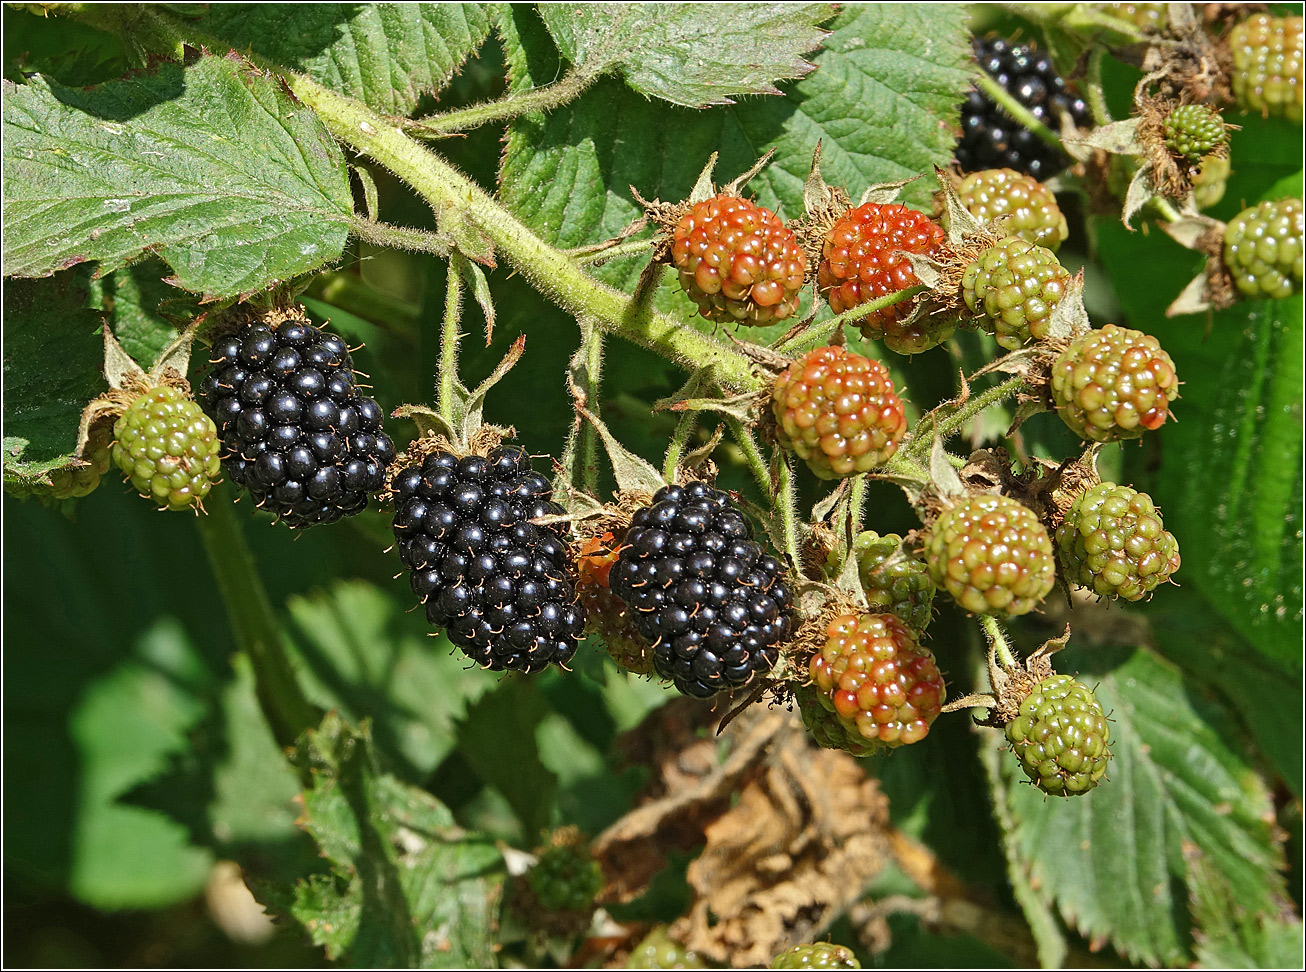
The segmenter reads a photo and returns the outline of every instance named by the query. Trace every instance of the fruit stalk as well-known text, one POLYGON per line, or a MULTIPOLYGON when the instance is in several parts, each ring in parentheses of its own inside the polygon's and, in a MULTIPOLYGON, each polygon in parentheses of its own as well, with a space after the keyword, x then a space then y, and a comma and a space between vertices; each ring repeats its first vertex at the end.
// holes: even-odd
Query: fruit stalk
POLYGON ((255 676, 257 699, 277 742, 282 747, 292 747, 304 731, 317 725, 322 715, 303 693, 288 655, 264 585, 240 524, 233 512, 229 486, 220 486, 211 493, 206 504, 207 515, 198 517, 195 521, 239 647, 250 659, 255 676))
POLYGON ((1001 665, 1006 668, 1017 668, 1017 660, 1010 646, 1005 633, 996 619, 991 615, 986 614, 979 617, 984 630, 990 641, 990 645, 995 652, 1001 665))

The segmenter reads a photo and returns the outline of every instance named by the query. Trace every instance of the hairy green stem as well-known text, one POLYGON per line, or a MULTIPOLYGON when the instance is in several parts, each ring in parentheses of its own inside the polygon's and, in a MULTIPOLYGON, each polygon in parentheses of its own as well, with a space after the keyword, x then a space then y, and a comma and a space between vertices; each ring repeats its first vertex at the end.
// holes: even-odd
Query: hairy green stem
POLYGON ((1087 101, 1096 126, 1104 126, 1111 123, 1112 119, 1106 104, 1102 78, 1103 61, 1107 50, 1099 44, 1093 46, 1089 55, 1086 80, 1087 101))
POLYGON ((686 444, 697 426, 699 411, 695 409, 686 409, 681 415, 673 434, 663 465, 663 477, 668 482, 674 481, 675 470, 684 453, 686 444))
POLYGON ((799 551, 798 532, 797 498, 791 459, 788 455, 781 455, 779 463, 777 489, 773 510, 780 514, 781 537, 785 554, 795 570, 801 570, 801 560, 799 551))
POLYGON ((574 70, 556 82, 549 85, 512 93, 499 99, 403 123, 415 137, 435 138, 488 124, 505 122, 534 111, 551 111, 575 99, 600 76, 592 72, 574 70))
POLYGON ((738 418, 725 413, 724 418, 727 425, 744 455, 747 464, 764 497, 770 499, 772 484, 768 466, 751 431, 746 428, 738 418))
POLYGON ((1155 196, 1150 200, 1153 206, 1165 221, 1170 222, 1175 222, 1181 219, 1181 215, 1170 202, 1169 200, 1159 196, 1155 196))
POLYGON ((359 238, 375 245, 431 254, 440 257, 447 257, 450 252, 450 242, 436 234, 422 230, 388 224, 356 215, 349 221, 350 232, 359 238))
POLYGON ((653 238, 645 238, 625 241, 608 247, 602 248, 592 246, 562 251, 580 266, 596 266, 618 258, 647 251, 653 245, 653 238))
POLYGON ((663 354, 688 370, 710 368, 717 382, 739 391, 760 390, 766 382, 745 355, 644 304, 633 303, 629 296, 592 279, 567 255, 543 241, 481 189, 437 155, 411 139, 391 121, 349 98, 338 94, 301 75, 290 74, 285 80, 297 98, 312 109, 337 138, 378 162, 408 184, 432 206, 440 220, 467 224, 485 237, 541 292, 573 316, 588 316, 606 330, 663 354))
POLYGON ((1000 662, 1004 667, 1011 668, 1017 667, 1018 663, 1004 631, 993 616, 983 614, 980 619, 981 623, 1000 662))
POLYGON ((457 429, 454 412, 458 367, 458 348, 461 337, 462 277, 458 263, 463 257, 456 253, 449 261, 447 275, 444 319, 442 323, 439 368, 436 378, 436 394, 437 411, 452 429, 457 429))
POLYGON ((844 325, 857 322, 871 313, 897 304, 928 290, 925 285, 916 285, 866 302, 812 326, 775 348, 777 352, 792 356, 809 350, 824 342, 844 325))
POLYGON ((898 454, 906 453, 913 459, 923 459, 929 454, 935 434, 945 440, 958 431, 970 420, 988 408, 1010 397, 1023 386, 1025 379, 1020 376, 1013 376, 979 394, 970 397, 959 405, 944 404, 924 415, 913 431, 911 441, 898 454))
POLYGON ((1061 151, 1065 151, 1059 136, 1038 119, 1021 103, 985 72, 981 72, 978 79, 978 85, 984 92, 1016 121, 1027 128, 1043 141, 1061 151))
POLYGON ((212 492, 206 505, 207 514, 195 519, 202 541, 239 648, 249 657, 255 677, 257 699, 277 742, 283 747, 293 746, 302 732, 319 724, 321 714, 303 693, 296 676, 260 574, 232 505, 230 487, 222 486, 212 492))
POLYGON ((855 539, 861 528, 863 520, 863 510, 868 479, 867 474, 859 474, 851 478, 849 486, 849 496, 848 500, 850 539, 855 539))
MULTIPOLYGON (((603 358, 603 332, 596 328, 589 328, 585 343, 585 392, 587 399, 587 408, 596 416, 600 414, 600 389, 603 358)), ((596 495, 599 472, 599 443, 597 431, 591 422, 582 420, 579 432, 579 440, 577 444, 577 457, 582 473, 582 487, 591 495, 596 495)))

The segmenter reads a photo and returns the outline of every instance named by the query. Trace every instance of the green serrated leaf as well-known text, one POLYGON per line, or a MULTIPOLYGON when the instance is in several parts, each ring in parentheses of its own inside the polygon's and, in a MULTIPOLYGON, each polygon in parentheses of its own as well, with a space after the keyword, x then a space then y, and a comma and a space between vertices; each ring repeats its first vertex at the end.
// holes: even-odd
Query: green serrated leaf
POLYGON ((1279 915, 1258 915, 1245 908, 1207 857, 1199 851, 1190 849, 1186 854, 1191 908, 1200 931, 1195 949, 1199 965, 1206 968, 1219 969, 1288 968, 1300 963, 1303 949, 1303 928, 1301 920, 1291 914, 1291 908, 1286 901, 1279 915))
POLYGON ((303 824, 333 868, 332 876, 317 876, 296 885, 292 913, 330 957, 363 967, 489 967, 502 864, 501 856, 491 842, 456 828, 450 811, 430 794, 378 771, 368 730, 348 726, 332 713, 319 728, 304 735, 297 758, 313 775, 314 785, 303 793, 303 824))
POLYGON ((494 18, 495 4, 457 3, 326 3, 305 5, 271 4, 214 4, 199 25, 239 50, 247 49, 275 63, 309 75, 330 88, 357 99, 384 113, 409 115, 424 95, 437 93, 487 37, 494 18))
POLYGON ((99 334, 103 316, 87 307, 86 274, 69 270, 49 279, 7 281, 3 294, 5 331, 3 373, 4 385, 4 471, 6 479, 37 478, 69 462, 76 447, 81 414, 88 402, 106 388, 103 376, 103 341, 99 334))
POLYGON ((668 3, 635 4, 541 4, 538 10, 563 55, 583 72, 593 76, 617 70, 639 94, 694 108, 733 103, 733 97, 748 94, 780 94, 773 82, 802 77, 813 69, 803 56, 818 46, 824 33, 817 27, 834 13, 830 3, 728 5, 668 3))
POLYGON ((1107 941, 1129 958, 1151 964, 1174 964, 1187 960, 1191 924, 1184 908, 1184 847, 1198 847, 1251 913, 1274 913, 1283 890, 1283 856, 1272 829, 1273 807, 1270 792, 1231 744, 1236 730, 1221 709, 1195 699, 1179 672, 1146 650, 1096 648, 1090 657, 1077 650, 1058 655, 1058 668, 1069 672, 1091 660, 1094 673, 1080 671, 1111 718, 1112 758, 1107 781, 1082 798, 1050 799, 1028 783, 1009 752, 1000 755, 997 804, 1009 813, 1008 851, 1043 901, 1055 905, 1066 921, 1092 941, 1107 941))
POLYGON ((246 295, 338 259, 346 240, 352 201, 343 154, 313 114, 296 104, 278 81, 233 56, 206 56, 187 67, 163 62, 155 70, 87 89, 66 88, 38 77, 23 86, 5 83, 3 156, 6 169, 4 245, 5 273, 16 276, 44 276, 81 262, 98 261, 101 273, 119 269, 155 251, 172 267, 177 285, 212 298, 246 295))
POLYGON ((325 708, 336 708, 348 719, 373 718, 371 733, 373 744, 391 768, 410 780, 424 780, 454 747, 454 725, 464 714, 468 705, 493 685, 478 669, 468 667, 461 653, 455 654, 447 641, 428 638, 423 624, 413 625, 395 599, 364 582, 341 582, 314 596, 293 598, 288 605, 291 624, 288 633, 305 677, 305 688, 312 700, 325 708))

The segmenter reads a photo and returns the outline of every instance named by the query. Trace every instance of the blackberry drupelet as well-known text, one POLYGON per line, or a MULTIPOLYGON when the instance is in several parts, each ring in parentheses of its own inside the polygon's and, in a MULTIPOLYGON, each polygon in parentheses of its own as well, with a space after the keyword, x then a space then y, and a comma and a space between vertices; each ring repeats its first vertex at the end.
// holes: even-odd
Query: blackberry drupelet
MULTIPOLYGON (((1006 167, 1042 180, 1054 175, 1069 165, 1070 159, 1014 120, 979 88, 971 91, 962 107, 962 135, 956 151, 956 160, 964 172, 1006 167)), ((1078 127, 1089 127, 1091 119, 1085 102, 1069 91, 1047 55, 1002 39, 983 40, 976 38, 975 51, 980 67, 1036 118, 1056 133, 1061 129, 1060 111, 1068 112, 1078 127)))
POLYGON ((393 443, 382 431, 383 411, 374 400, 359 393, 345 341, 292 315, 274 327, 260 321, 214 343, 213 369, 201 384, 198 397, 206 413, 214 420, 223 446, 223 466, 232 481, 248 490, 258 506, 272 512, 295 529, 330 522, 365 510, 369 495, 384 487, 387 466, 396 458, 393 443))
POLYGON ((788 638, 793 626, 791 595, 781 563, 753 541, 750 526, 726 494, 701 483, 663 487, 650 504, 636 513, 624 540, 624 547, 610 575, 611 589, 633 609, 636 628, 651 646, 655 671, 689 697, 705 698, 747 685, 758 673, 766 673, 778 659, 778 646, 788 638))
POLYGON ((392 482, 396 510, 393 526, 401 559, 410 570, 410 588, 423 601, 429 623, 438 627, 472 660, 493 670, 542 671, 549 663, 564 664, 574 655, 585 626, 584 611, 577 602, 575 575, 566 541, 556 526, 534 524, 532 519, 563 512, 551 499, 549 480, 530 468, 528 455, 519 448, 499 448, 486 457, 437 452, 397 473, 392 482))

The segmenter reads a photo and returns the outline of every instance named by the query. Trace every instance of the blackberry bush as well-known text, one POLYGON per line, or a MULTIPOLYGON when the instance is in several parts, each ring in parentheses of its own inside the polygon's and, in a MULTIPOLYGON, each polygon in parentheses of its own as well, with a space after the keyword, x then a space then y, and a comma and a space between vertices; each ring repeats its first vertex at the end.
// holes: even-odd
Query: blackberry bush
MULTIPOLYGON (((962 109, 961 125, 962 135, 956 150, 956 159, 964 173, 995 168, 1007 168, 1042 180, 1057 174, 1068 164, 1069 158, 1012 119, 981 87, 969 92, 962 109)), ((975 55, 981 69, 1039 121, 1055 132, 1061 131, 1060 115, 1065 112, 1080 129, 1091 125, 1086 103, 1071 92, 1047 55, 1038 53, 1030 47, 995 38, 975 41, 975 55)))
POLYGON ((792 598, 781 563, 752 539, 751 527, 727 495, 700 482, 662 487, 651 503, 635 513, 610 578, 611 589, 634 611, 635 627, 651 647, 654 669, 660 677, 672 680, 679 692, 704 699, 724 691, 742 688, 770 671, 779 658, 779 647, 793 631, 792 598))
POLYGON ((575 576, 566 541, 557 528, 533 523, 534 519, 563 512, 552 500, 548 481, 530 468, 529 457, 519 448, 499 448, 486 457, 437 451, 395 473, 392 485, 396 512, 393 527, 399 554, 410 573, 410 587, 424 605, 427 619, 477 664, 493 670, 540 671, 550 664, 565 665, 574 655, 585 626, 584 612, 577 601, 575 576))
POLYGON ((212 348, 212 369, 198 390, 200 402, 217 427, 223 448, 222 463, 230 479, 248 491, 256 504, 296 529, 331 522, 365 510, 369 496, 385 486, 386 468, 395 459, 395 447, 382 428, 383 413, 376 401, 358 392, 351 357, 343 339, 311 325, 301 313, 291 312, 275 326, 256 320, 233 335, 219 339, 212 348))

